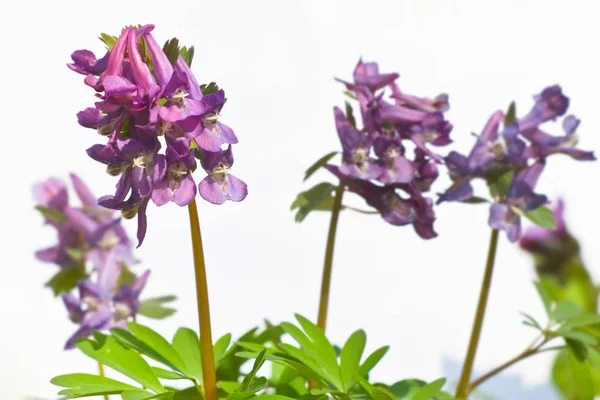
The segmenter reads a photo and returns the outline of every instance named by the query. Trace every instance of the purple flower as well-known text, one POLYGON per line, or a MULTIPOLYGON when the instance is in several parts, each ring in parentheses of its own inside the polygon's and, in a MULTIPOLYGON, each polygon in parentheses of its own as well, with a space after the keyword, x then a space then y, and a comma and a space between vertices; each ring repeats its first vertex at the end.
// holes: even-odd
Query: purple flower
POLYGON ((519 242, 520 247, 528 252, 549 255, 563 252, 565 241, 571 241, 572 238, 567 230, 564 218, 564 202, 559 198, 554 209, 553 214, 555 222, 555 228, 530 227, 521 238, 519 242))
POLYGON ((504 230, 512 242, 518 240, 521 235, 520 215, 524 212, 533 210, 547 202, 546 196, 535 194, 533 190, 548 157, 554 154, 566 154, 577 160, 596 160, 593 153, 575 148, 577 141, 575 133, 580 121, 575 116, 568 116, 561 122, 566 136, 553 136, 543 131, 539 125, 554 120, 567 112, 569 101, 558 85, 545 88, 535 99, 534 106, 524 117, 506 122, 501 130, 500 125, 506 117, 500 110, 491 116, 468 157, 454 151, 445 158, 453 183, 439 198, 438 203, 445 201, 465 201, 471 199, 474 194, 471 181, 477 178, 484 179, 490 188, 495 203, 491 207, 489 223, 492 228, 504 230), (507 192, 498 190, 503 177, 507 177, 511 173, 515 176, 507 192))
POLYGON ((125 28, 105 57, 100 61, 88 50, 79 50, 72 55, 74 62, 68 67, 79 73, 87 74, 85 83, 94 88, 100 101, 77 114, 80 125, 92 129, 107 137, 107 142, 90 147, 87 152, 91 158, 106 165, 108 173, 119 177, 114 194, 101 197, 98 203, 104 207, 121 211, 125 218, 138 217, 138 246, 142 244, 146 231, 147 222, 145 212, 150 198, 159 206, 171 201, 181 206, 188 205, 194 198, 197 191, 192 174, 198 157, 210 175, 204 180, 202 192, 216 204, 220 204, 225 200, 241 201, 245 196, 246 186, 236 178, 223 173, 233 162, 230 149, 225 163, 213 165, 215 157, 220 159, 224 148, 239 142, 232 129, 220 121, 219 115, 225 103, 225 93, 213 84, 209 93, 204 93, 183 57, 179 55, 173 63, 152 35, 153 24, 135 28, 125 28))
POLYGON ((342 162, 340 166, 327 165, 327 169, 343 181, 349 190, 358 194, 388 222, 395 225, 405 225, 412 224, 419 235, 425 239, 437 236, 433 228, 435 217, 431 200, 423 196, 422 192, 428 191, 439 175, 437 165, 443 159, 429 147, 451 144, 450 133, 452 125, 444 119, 443 113, 448 110, 448 95, 440 95, 433 99, 404 94, 396 83, 399 73, 380 73, 377 64, 360 60, 355 68, 352 83, 341 81, 356 96, 362 118, 362 128, 357 127, 355 121, 344 114, 340 108, 334 107, 335 122, 342 149, 342 162), (386 100, 385 88, 389 88, 391 101, 386 100), (409 157, 407 151, 414 147, 413 156, 409 157))
POLYGON ((93 195, 89 189, 77 175, 71 173, 71 178, 74 189, 82 204, 79 208, 70 206, 67 191, 66 184, 58 178, 51 178, 44 182, 34 186, 34 197, 39 204, 54 210, 59 213, 60 219, 46 220, 57 230, 58 238, 58 244, 36 252, 36 256, 40 261, 54 263, 63 268, 76 266, 88 260, 97 268, 104 264, 107 254, 111 251, 116 251, 123 262, 129 263, 133 262, 131 243, 120 223, 108 210, 98 206, 93 195))
POLYGON ((229 173, 229 170, 234 162, 230 145, 226 150, 218 152, 206 152, 201 160, 202 166, 208 174, 199 184, 199 191, 202 198, 214 204, 221 204, 228 200, 236 202, 244 200, 248 193, 247 186, 244 182, 229 173))
POLYGON ((94 331, 108 329, 115 327, 126 328, 126 321, 135 316, 139 308, 138 297, 145 285, 150 271, 147 271, 137 278, 133 286, 123 285, 119 288, 117 284, 121 271, 121 267, 118 262, 116 252, 111 252, 104 265, 97 275, 97 280, 85 280, 78 285, 79 299, 70 292, 62 296, 71 320, 80 326, 66 342, 65 349, 71 349, 75 347, 75 340, 87 337, 94 331))
POLYGON ((538 162, 520 172, 513 180, 511 184, 507 195, 504 201, 493 204, 490 209, 489 224, 492 228, 505 231, 510 241, 515 242, 521 237, 521 231, 520 214, 526 211, 532 211, 545 204, 548 200, 545 195, 536 194, 533 190, 544 167, 544 163, 538 162))

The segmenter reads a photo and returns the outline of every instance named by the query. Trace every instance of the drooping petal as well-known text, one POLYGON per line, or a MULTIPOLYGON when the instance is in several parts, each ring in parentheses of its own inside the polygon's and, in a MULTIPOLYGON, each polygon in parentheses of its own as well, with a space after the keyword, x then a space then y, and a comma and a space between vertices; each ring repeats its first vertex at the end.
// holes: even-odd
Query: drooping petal
POLYGON ((196 195, 196 185, 191 174, 189 174, 184 178, 183 178, 178 189, 174 192, 174 201, 177 205, 182 206, 186 206, 190 204, 196 195))

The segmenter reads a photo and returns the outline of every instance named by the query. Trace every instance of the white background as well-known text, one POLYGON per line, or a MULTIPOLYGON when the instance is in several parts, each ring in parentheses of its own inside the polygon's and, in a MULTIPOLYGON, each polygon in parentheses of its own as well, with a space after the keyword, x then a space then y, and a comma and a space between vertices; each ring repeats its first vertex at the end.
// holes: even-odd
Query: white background
MULTIPOLYGON (((295 224, 289 206, 297 192, 309 187, 301 183, 304 169, 323 154, 339 148, 333 122, 332 106, 343 104, 342 88, 333 77, 349 78, 359 57, 379 62, 383 72, 399 71, 404 92, 424 96, 450 93, 453 148, 465 152, 473 143, 470 133, 479 131, 491 113, 515 100, 521 114, 532 105, 531 96, 550 84, 560 83, 571 100, 571 111, 582 119, 580 148, 600 149, 598 109, 599 78, 597 3, 584 1, 555 2, 551 1, 331 1, 116 1, 97 2, 25 1, 5 3, 0 11, 2 43, 0 110, 3 142, 0 234, 2 274, 0 281, 0 394, 10 400, 32 395, 51 398, 57 389, 47 382, 54 374, 95 371, 95 363, 76 352, 62 352, 63 342, 75 328, 66 317, 62 304, 41 286, 57 269, 33 260, 34 250, 54 243, 54 233, 33 210, 31 185, 51 175, 66 178, 69 171, 77 171, 99 195, 112 193, 116 181, 86 155, 85 149, 103 139, 76 123, 75 113, 93 103, 93 92, 66 65, 73 50, 87 48, 103 54, 103 46, 96 38, 100 32, 118 33, 123 25, 153 23, 159 43, 177 35, 182 43, 197 46, 193 69, 200 82, 217 81, 229 98, 222 120, 233 127, 240 140, 233 172, 248 183, 250 194, 243 203, 218 206, 199 203, 208 264, 214 334, 241 333, 267 318, 275 322, 293 318, 294 311, 315 318, 329 215, 313 214, 302 224, 295 224)), ((337 243, 329 324, 330 337, 339 344, 356 328, 366 329, 369 349, 389 343, 393 347, 375 373, 376 378, 389 382, 411 376, 432 380, 444 374, 444 363, 459 362, 464 356, 483 269, 489 232, 486 206, 445 205, 437 209, 439 239, 421 241, 410 227, 392 227, 377 217, 342 213, 337 243)), ((136 255, 153 271, 145 295, 177 294, 179 311, 172 319, 149 324, 169 337, 180 324, 196 328, 192 260, 186 210, 170 204, 162 208, 150 207, 148 236, 136 255)), ((528 345, 533 333, 520 324, 519 309, 542 317, 542 310, 531 283, 534 276, 529 258, 503 237, 477 364, 480 371, 495 366, 528 345)), ((552 159, 540 183, 541 192, 566 198, 569 226, 582 242, 584 257, 596 277, 600 278, 600 247, 597 243, 599 163, 580 163, 561 157, 552 159)), ((519 375, 527 386, 548 382, 551 356, 540 356, 512 368, 508 375, 519 375)), ((434 191, 444 190, 447 179, 437 181, 434 191)), ((134 222, 126 222, 128 230, 135 233, 134 222)), ((323 173, 312 181, 332 178, 323 173)))

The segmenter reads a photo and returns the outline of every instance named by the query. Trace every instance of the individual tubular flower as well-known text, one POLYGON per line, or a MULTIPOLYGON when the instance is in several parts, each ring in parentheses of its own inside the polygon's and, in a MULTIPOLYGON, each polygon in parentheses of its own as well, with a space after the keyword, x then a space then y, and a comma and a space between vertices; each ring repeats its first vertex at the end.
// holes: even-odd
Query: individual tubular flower
POLYGON ((347 116, 340 108, 334 107, 335 122, 342 148, 342 163, 338 166, 328 165, 327 169, 343 181, 348 190, 358 194, 390 224, 399 225, 412 224, 419 235, 425 239, 437 236, 432 226, 435 218, 431 200, 424 197, 421 192, 428 191, 438 176, 437 164, 443 160, 430 146, 445 146, 451 142, 449 134, 453 126, 444 119, 443 113, 448 110, 448 95, 441 95, 431 99, 408 95, 402 92, 396 82, 400 74, 394 73, 380 73, 377 64, 360 60, 355 68, 352 82, 341 81, 358 101, 362 120, 362 128, 358 128, 351 112, 351 108, 347 103, 347 116), (386 98, 386 87, 389 91, 386 98))
POLYGON ((521 237, 520 215, 526 215, 547 202, 546 196, 534 194, 533 190, 548 157, 554 154, 566 154, 577 160, 595 160, 593 153, 575 148, 576 140, 575 133, 580 121, 571 115, 564 118, 563 125, 565 136, 559 137, 548 134, 541 129, 540 125, 564 115, 568 109, 569 101, 558 85, 545 88, 540 95, 534 96, 535 102, 531 110, 522 118, 516 118, 513 104, 508 115, 499 110, 492 114, 468 156, 453 151, 445 158, 453 183, 439 198, 438 203, 446 201, 468 201, 473 198, 474 193, 471 181, 478 178, 486 181, 494 198, 490 211, 489 223, 492 228, 506 231, 510 241, 515 242, 521 237), (504 127, 499 128, 504 120, 504 127))
POLYGON ((48 283, 56 295, 61 295, 70 319, 81 326, 67 343, 66 348, 73 348, 75 338, 87 336, 97 329, 103 329, 115 326, 124 326, 125 321, 135 315, 139 308, 138 297, 148 277, 149 270, 137 277, 127 268, 135 262, 132 252, 132 243, 120 222, 120 218, 115 218, 112 211, 98 205, 96 197, 77 175, 71 174, 72 186, 81 203, 78 207, 70 204, 66 183, 58 178, 50 178, 43 182, 34 186, 33 193, 46 223, 54 227, 58 235, 58 243, 52 247, 36 252, 36 257, 42 261, 56 264, 61 269, 48 283), (129 283, 119 284, 119 280, 130 277, 129 283), (75 296, 71 289, 78 287, 79 297, 75 296))
MULTIPOLYGON (((239 142, 233 130, 219 120, 219 115, 225 102, 225 92, 213 84, 204 86, 204 92, 188 66, 192 59, 185 59, 181 54, 190 55, 169 43, 162 49, 151 33, 154 27, 148 25, 137 28, 126 27, 119 36, 106 41, 109 48, 107 55, 99 60, 88 50, 77 50, 72 57, 75 62, 68 67, 86 76, 85 83, 95 89, 100 100, 77 115, 79 123, 107 137, 107 143, 91 146, 87 151, 91 158, 106 165, 109 173, 119 177, 115 194, 101 197, 100 206, 121 211, 124 217, 131 218, 138 215, 138 246, 142 244, 146 231, 146 218, 145 211, 150 200, 160 206, 172 201, 181 206, 188 205, 194 198, 197 191, 192 174, 196 167, 195 156, 203 165, 222 156, 224 148, 239 142)), ((247 192, 245 184, 236 178, 229 178, 211 167, 207 171, 213 181, 223 178, 219 187, 225 190, 221 201, 212 195, 213 203, 220 204, 226 200, 242 201, 247 192), (244 189, 240 192, 231 191, 222 184, 232 180, 244 189)), ((231 166, 233 159, 229 149, 227 168, 231 166)))

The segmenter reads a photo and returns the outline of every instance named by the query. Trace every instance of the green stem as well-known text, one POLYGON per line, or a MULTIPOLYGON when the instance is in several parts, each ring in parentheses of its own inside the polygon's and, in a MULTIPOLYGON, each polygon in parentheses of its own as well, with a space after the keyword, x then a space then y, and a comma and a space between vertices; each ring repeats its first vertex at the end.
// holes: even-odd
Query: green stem
POLYGON ((217 400, 217 387, 213 345, 212 340, 208 288, 206 270, 201 233, 196 203, 194 199, 188 206, 193 251, 197 301, 200 335, 200 349, 203 378, 203 383, 205 398, 207 400, 217 400))
POLYGON ((461 398, 465 398, 468 393, 468 386, 472 371, 483 324, 486 308, 490 290, 493 272, 495 258, 498 240, 498 230, 494 229, 491 234, 486 266, 480 292, 478 304, 470 340, 461 375, 457 388, 456 397, 461 398))
POLYGON ((502 364, 479 377, 473 381, 468 385, 467 391, 467 395, 469 394, 477 387, 487 380, 491 378, 516 363, 534 355, 540 354, 545 352, 564 349, 566 346, 555 346, 542 349, 541 348, 547 341, 547 340, 542 343, 534 348, 528 348, 521 353, 502 364))
POLYGON ((343 182, 341 180, 340 183, 336 190, 331 216, 328 235, 325 257, 322 279, 320 297, 319 310, 318 315, 317 324, 325 333, 326 327, 331 282, 332 268, 336 233, 339 216, 342 206, 342 199, 345 187, 343 182))
MULTIPOLYGON (((98 366, 99 374, 100 376, 105 377, 104 365, 102 363, 98 362, 98 366)), ((109 398, 110 397, 106 394, 104 395, 103 396, 104 400, 108 400, 109 398)))

